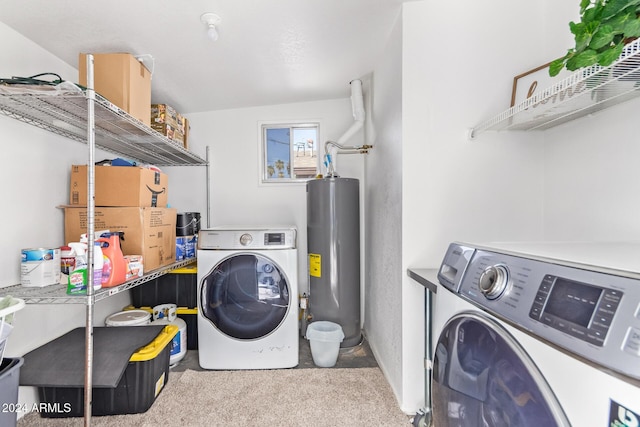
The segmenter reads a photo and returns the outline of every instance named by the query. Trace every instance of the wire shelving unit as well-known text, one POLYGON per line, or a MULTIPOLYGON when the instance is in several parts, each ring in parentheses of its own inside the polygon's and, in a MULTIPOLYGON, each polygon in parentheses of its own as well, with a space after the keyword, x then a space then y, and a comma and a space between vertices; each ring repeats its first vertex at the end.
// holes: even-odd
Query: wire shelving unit
POLYGON ((545 130, 640 96, 640 38, 625 46, 622 54, 614 63, 606 67, 596 65, 579 70, 553 85, 535 93, 527 99, 499 114, 478 124, 470 130, 469 135, 472 139, 485 131, 522 130, 545 130))

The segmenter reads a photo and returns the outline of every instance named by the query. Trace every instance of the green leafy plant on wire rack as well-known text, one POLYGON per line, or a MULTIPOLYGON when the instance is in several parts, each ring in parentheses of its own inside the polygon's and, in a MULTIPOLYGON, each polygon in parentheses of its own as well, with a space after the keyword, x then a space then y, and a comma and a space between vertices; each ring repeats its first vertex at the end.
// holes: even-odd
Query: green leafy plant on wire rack
POLYGON ((640 37, 640 0, 580 0, 580 12, 581 22, 569 22, 570 31, 575 36, 575 47, 569 49, 566 55, 551 62, 549 69, 549 76, 555 76, 565 67, 569 70, 573 71, 596 64, 607 66, 613 63, 621 54, 625 45, 636 38, 640 37))

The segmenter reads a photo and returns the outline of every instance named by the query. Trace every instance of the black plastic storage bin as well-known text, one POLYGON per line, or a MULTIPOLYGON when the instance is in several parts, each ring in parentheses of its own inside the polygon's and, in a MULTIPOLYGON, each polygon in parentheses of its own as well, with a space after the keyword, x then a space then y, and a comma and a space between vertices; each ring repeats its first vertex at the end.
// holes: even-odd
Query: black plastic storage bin
POLYGON ((18 403, 19 378, 20 372, 20 367, 23 363, 23 358, 8 358, 4 357, 0 366, 0 404, 2 409, 0 412, 0 426, 5 427, 15 427, 17 423, 18 403))
POLYGON ((153 307, 160 304, 174 304, 178 307, 193 308, 197 308, 197 266, 186 266, 172 271, 155 279, 138 286, 131 289, 132 304, 136 307, 153 307))
MULTIPOLYGON (((148 330, 154 333, 152 341, 135 351, 126 364, 122 375, 114 386, 101 385, 95 381, 92 391, 92 415, 98 416, 142 413, 148 410, 168 381, 171 343, 178 331, 178 327, 174 325, 161 326, 142 326, 94 328, 96 347, 103 346, 101 353, 108 353, 108 349, 101 343, 100 337, 105 329, 110 333, 123 332, 118 336, 126 337, 137 330, 148 330)), ((42 418, 84 417, 84 386, 66 385, 62 382, 54 385, 38 385, 38 395, 43 409, 39 411, 42 418)), ((28 375, 31 379, 36 375, 40 365, 36 366, 35 360, 26 355, 25 367, 29 367, 30 361, 34 365, 28 375)), ((29 379, 25 385, 38 381, 29 379)), ((96 376, 94 366, 94 380, 96 376)), ((21 383, 26 383, 22 378, 21 383)))
POLYGON ((184 320, 187 326, 187 350, 198 350, 198 338, 197 315, 197 308, 189 309, 185 309, 177 308, 177 316, 183 320, 184 320))

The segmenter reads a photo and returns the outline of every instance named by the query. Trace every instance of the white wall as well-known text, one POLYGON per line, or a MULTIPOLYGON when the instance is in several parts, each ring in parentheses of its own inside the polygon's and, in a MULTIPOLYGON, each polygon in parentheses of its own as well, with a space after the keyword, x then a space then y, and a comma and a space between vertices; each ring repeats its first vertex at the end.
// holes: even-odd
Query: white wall
MULTIPOLYGON (((638 240, 640 236, 640 197, 640 172, 636 160, 640 154, 640 146, 637 142, 637 110, 640 105, 640 100, 636 99, 556 127, 545 132, 545 159, 544 218, 545 240, 638 240)), ((562 48, 572 46, 572 39, 566 23, 578 18, 578 7, 571 2, 567 3, 551 4, 547 7, 554 12, 547 15, 554 20, 546 26, 555 30, 548 37, 555 52, 563 53, 562 48)))
MULTIPOLYGON (((394 266, 384 275, 369 275, 368 301, 382 301, 393 288, 399 303, 377 304, 371 318, 390 319, 391 325, 382 325, 383 320, 366 320, 372 348, 380 349, 376 354, 404 411, 411 413, 423 405, 424 308, 422 287, 405 275, 408 267, 437 267, 450 241, 528 240, 541 238, 543 233, 543 133, 526 133, 482 134, 476 141, 467 139, 468 128, 509 107, 513 76, 548 61, 537 25, 543 16, 542 7, 521 1, 495 0, 466 4, 464 13, 459 12, 459 5, 424 1, 406 3, 403 8, 401 48, 394 34, 388 53, 374 71, 373 110, 383 109, 386 102, 394 105, 394 114, 376 115, 374 125, 377 131, 375 144, 394 147, 392 139, 379 137, 390 129, 402 138, 401 151, 401 176, 389 175, 394 182, 374 190, 382 192, 376 196, 368 195, 368 215, 382 215, 377 224, 402 224, 401 251, 397 250, 397 239, 390 245, 370 245, 368 259, 394 266), (401 106, 398 106, 398 67, 389 66, 387 58, 402 58, 401 106), (401 199, 401 209, 386 209, 386 200, 401 199), (397 130, 397 114, 402 116, 401 130, 397 130), (455 17, 456 25, 452 27, 450 17, 455 17), (394 350, 385 349, 388 341, 394 350)), ((367 181, 371 178, 374 155, 367 161, 367 181)))
POLYGON ((384 60, 376 68, 369 89, 368 103, 370 113, 367 120, 367 142, 375 147, 365 161, 366 176, 365 235, 367 255, 363 258, 365 266, 365 327, 370 346, 385 375, 392 383, 396 395, 400 396, 402 372, 402 291, 400 278, 402 274, 402 175, 403 171, 402 94, 402 16, 399 15, 382 56, 384 60))
POLYGON ((545 237, 549 240, 640 240, 640 170, 638 163, 640 152, 637 135, 637 112, 640 105, 640 100, 636 99, 606 110, 547 131, 545 147, 546 182, 545 189, 545 237))
MULTIPOLYGON (((353 122, 350 99, 344 99, 207 112, 189 115, 192 131, 192 150, 197 153, 205 153, 205 147, 209 145, 210 167, 210 190, 211 226, 231 225, 236 226, 267 226, 292 225, 298 228, 298 278, 300 292, 308 292, 307 242, 306 237, 306 183, 272 184, 261 184, 259 175, 260 141, 259 123, 263 121, 280 121, 284 123, 295 121, 320 121, 320 142, 338 139, 353 122)), ((188 168, 181 168, 170 175, 175 184, 190 189, 184 185, 191 181, 196 187, 177 196, 170 186, 170 202, 197 208, 204 219, 206 193, 201 189, 206 180, 195 177, 202 171, 193 171, 188 168)), ((340 176, 363 179, 363 155, 338 155, 336 162, 336 169, 340 176)), ((347 144, 361 145, 363 141, 363 132, 359 131, 347 144)), ((345 82, 347 89, 350 82, 345 82)))

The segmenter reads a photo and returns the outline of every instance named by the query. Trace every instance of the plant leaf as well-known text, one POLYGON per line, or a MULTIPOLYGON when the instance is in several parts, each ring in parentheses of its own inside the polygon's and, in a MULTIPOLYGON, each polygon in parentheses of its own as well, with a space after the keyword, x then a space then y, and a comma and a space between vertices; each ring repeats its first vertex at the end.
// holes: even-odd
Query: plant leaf
POLYGON ((586 8, 591 4, 591 0, 581 0, 580 5, 580 14, 583 14, 586 8))
POLYGON ((602 11, 602 7, 597 6, 585 10, 581 17, 581 22, 587 24, 591 22, 598 21, 600 20, 600 16, 602 11))
POLYGON ((610 25, 614 34, 623 34, 625 30, 625 26, 630 22, 636 19, 636 15, 629 12, 612 17, 602 24, 610 25))
POLYGON ((599 58, 597 52, 591 49, 588 49, 572 57, 567 60, 566 65, 567 69, 572 71, 593 65, 597 63, 599 58))
POLYGON ((583 23, 574 24, 573 21, 570 25, 570 29, 574 35, 575 43, 575 50, 579 52, 585 50, 590 44, 592 35, 597 28, 600 22, 591 22, 587 24, 583 23))
POLYGON ((608 66, 612 64, 616 60, 620 57, 624 47, 624 43, 620 43, 613 48, 605 51, 599 54, 598 57, 597 63, 602 66, 608 66))
POLYGON ((589 44, 589 48, 596 50, 606 46, 610 45, 613 39, 614 35, 613 28, 609 25, 602 25, 593 35, 591 39, 589 44))
POLYGON ((604 6, 602 12, 601 19, 605 20, 620 14, 624 10, 632 6, 637 6, 640 2, 639 0, 609 0, 604 6))
POLYGON ((627 23, 624 28, 624 36, 627 37, 640 37, 640 19, 637 18, 632 20, 628 22, 627 23))
POLYGON ((553 77, 559 74, 559 73, 564 67, 566 57, 561 57, 551 62, 549 68, 549 74, 552 78, 553 77))
POLYGON ((572 21, 569 24, 570 32, 576 36, 583 34, 586 32, 586 24, 581 22, 580 23, 576 23, 572 21))

